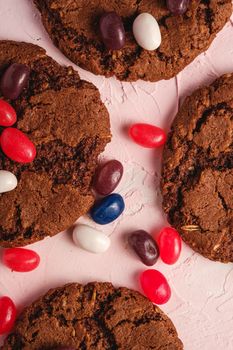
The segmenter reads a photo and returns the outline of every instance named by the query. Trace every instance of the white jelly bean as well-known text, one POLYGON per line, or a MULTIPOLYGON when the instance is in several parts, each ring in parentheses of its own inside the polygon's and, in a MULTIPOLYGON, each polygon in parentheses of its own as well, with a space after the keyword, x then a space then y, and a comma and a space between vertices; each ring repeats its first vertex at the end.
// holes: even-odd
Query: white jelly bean
POLYGON ((88 251, 94 253, 102 253, 108 250, 108 249, 110 245, 110 240, 108 236, 107 236, 103 233, 93 228, 86 225, 80 224, 82 225, 78 225, 74 228, 73 235, 73 240, 75 244, 88 251))
POLYGON ((4 170, 0 170, 0 193, 8 192, 14 190, 17 186, 17 181, 18 183, 16 176, 12 173, 8 171, 4 170))
POLYGON ((134 21, 133 26, 133 32, 136 42, 137 40, 138 45, 147 50, 151 51, 156 49, 160 46, 161 42, 161 34, 160 29, 158 23, 154 17, 151 14, 147 13, 143 13, 139 15, 138 15, 134 21))

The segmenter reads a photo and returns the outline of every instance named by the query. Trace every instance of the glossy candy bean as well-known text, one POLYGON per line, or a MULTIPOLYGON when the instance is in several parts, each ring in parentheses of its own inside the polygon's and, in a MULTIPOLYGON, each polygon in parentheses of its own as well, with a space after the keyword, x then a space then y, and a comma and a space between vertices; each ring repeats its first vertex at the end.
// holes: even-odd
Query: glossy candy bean
POLYGON ((140 13, 142 14, 138 15, 134 21, 133 26, 133 32, 136 42, 137 40, 138 45, 145 49, 146 50, 152 51, 156 49, 160 46, 161 42, 161 34, 160 29, 158 23, 154 17, 151 14, 147 13, 140 13))
POLYGON ((30 68, 24 64, 20 64, 15 63, 11 65, 10 65, 3 75, 0 83, 1 91, 4 97, 10 99, 14 100, 18 98, 28 83, 30 72, 30 68))
POLYGON ((149 124, 142 123, 138 123, 131 126, 129 133, 130 136, 134 141, 136 143, 143 147, 148 148, 154 148, 162 146, 166 141, 166 135, 164 131, 160 128, 149 124))
POLYGON ((110 245, 110 240, 108 236, 101 232, 97 230, 86 225, 78 225, 74 228, 73 235, 73 240, 76 245, 90 252, 95 253, 103 253, 109 249, 110 245))
POLYGON ((170 227, 165 227, 160 233, 157 241, 159 246, 161 259, 162 259, 164 263, 169 264, 174 264, 178 259, 180 255, 181 251, 182 243, 181 238, 177 231, 174 229, 170 227))
POLYGON ((100 31, 102 39, 106 47, 107 48, 111 50, 118 50, 122 48, 125 44, 125 31, 123 23, 121 18, 117 13, 113 12, 107 12, 102 15, 100 19, 100 31))
POLYGON ((154 240, 147 232, 142 230, 138 230, 129 235, 128 240, 129 243, 135 251, 145 265, 150 266, 154 265, 158 259, 159 255, 159 249, 156 242, 154 240))
POLYGON ((13 328, 16 317, 16 308, 12 300, 8 297, 5 296, 0 298, 0 335, 2 335, 11 331, 12 327, 13 328))
POLYGON ((37 268, 40 262, 40 258, 38 254, 35 252, 31 250, 22 248, 8 248, 10 249, 5 249, 3 252, 3 263, 9 268, 14 271, 21 272, 28 272, 33 270, 37 268))
POLYGON ((168 8, 173 14, 180 15, 184 14, 187 10, 190 2, 190 0, 167 0, 167 6, 168 8))
POLYGON ((98 170, 94 179, 94 188, 98 194, 105 195, 105 196, 113 192, 114 190, 118 185, 122 177, 123 173, 123 167, 121 163, 119 161, 115 160, 110 160, 101 167, 98 170))
POLYGON ((0 100, 0 126, 2 126, 6 127, 11 126, 16 122, 17 118, 16 113, 14 109, 10 104, 5 101, 1 99, 0 100))
POLYGON ((3 193, 8 192, 14 190, 17 186, 17 180, 16 176, 12 173, 8 171, 4 170, 0 170, 0 193, 3 193))
POLYGON ((90 213, 93 220, 97 223, 103 225, 108 224, 115 220, 121 215, 124 210, 125 206, 123 198, 118 194, 111 194, 95 204, 92 208, 90 213))
POLYGON ((150 269, 143 272, 140 277, 141 286, 145 294, 153 303, 158 304, 164 304, 170 299, 171 293, 170 287, 166 279, 163 274, 156 270, 155 270, 150 269))
POLYGON ((34 145, 24 133, 19 130, 15 128, 7 128, 2 131, 0 142, 3 152, 11 159, 18 162, 23 163, 28 163, 33 161, 36 155, 36 149, 34 145))

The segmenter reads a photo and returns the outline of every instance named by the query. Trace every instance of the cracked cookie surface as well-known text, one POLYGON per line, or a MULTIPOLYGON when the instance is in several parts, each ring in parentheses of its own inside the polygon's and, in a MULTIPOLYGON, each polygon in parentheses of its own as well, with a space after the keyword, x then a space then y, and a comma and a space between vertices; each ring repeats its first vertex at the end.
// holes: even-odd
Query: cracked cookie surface
POLYGON ((184 241, 196 251, 210 259, 225 262, 233 262, 233 75, 225 75, 210 86, 199 90, 186 99, 175 120, 164 151, 163 160, 162 182, 163 206, 169 221, 180 233, 184 241))
POLYGON ((61 346, 67 346, 82 350, 115 350, 119 349, 126 350, 159 350, 163 349, 172 350, 182 350, 183 346, 171 321, 161 310, 138 292, 124 288, 114 288, 111 283, 91 283, 84 286, 73 283, 60 288, 51 290, 44 296, 23 311, 17 322, 13 332, 8 336, 1 350, 32 350, 49 349, 61 346))
POLYGON ((96 74, 104 75, 108 77, 115 75, 119 80, 132 81, 140 79, 151 81, 157 81, 163 79, 169 79, 177 74, 199 54, 207 49, 217 33, 224 25, 230 17, 232 10, 231 0, 192 0, 188 11, 183 16, 173 16, 166 7, 166 0, 131 0, 111 1, 101 0, 88 2, 84 0, 75 0, 71 1, 63 0, 33 0, 42 15, 42 20, 55 45, 68 57, 75 63, 96 74), (114 11, 122 17, 127 35, 126 45, 123 49, 116 51, 109 51, 105 49, 99 34, 98 25, 100 17, 105 11, 114 11), (133 37, 132 24, 137 15, 144 12, 150 13, 158 20, 162 37, 162 44, 156 51, 147 51, 138 46, 133 37))
POLYGON ((31 69, 29 85, 18 99, 10 102, 17 111, 18 120, 15 126, 28 135, 35 145, 37 150, 37 156, 31 164, 21 164, 11 161, 0 150, 0 168, 13 172, 18 180, 18 186, 14 191, 0 195, 0 246, 8 247, 15 246, 23 246, 56 234, 70 227, 79 217, 87 212, 93 203, 94 199, 90 189, 92 178, 96 168, 97 158, 111 138, 108 112, 101 101, 98 90, 91 84, 80 80, 78 73, 70 67, 62 67, 51 58, 47 56, 44 50, 35 45, 8 41, 0 41, 0 76, 9 64, 16 62, 28 65, 31 69))

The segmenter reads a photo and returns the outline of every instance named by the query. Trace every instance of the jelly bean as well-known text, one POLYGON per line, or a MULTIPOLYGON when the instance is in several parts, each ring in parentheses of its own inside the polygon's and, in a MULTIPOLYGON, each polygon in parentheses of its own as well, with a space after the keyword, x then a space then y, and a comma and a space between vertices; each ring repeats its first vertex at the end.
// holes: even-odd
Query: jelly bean
POLYGON ((141 286, 145 294, 153 303, 158 304, 164 304, 170 299, 171 293, 170 287, 166 279, 163 274, 156 270, 152 270, 150 269, 143 272, 140 277, 141 286))
POLYGON ((173 14, 180 15, 184 14, 187 10, 190 2, 190 0, 167 0, 167 6, 168 8, 173 14))
POLYGON ((150 266, 154 265, 158 259, 159 255, 159 250, 157 244, 154 240, 147 232, 142 230, 138 230, 129 235, 128 240, 129 243, 133 248, 142 261, 145 265, 150 266))
POLYGON ((118 194, 111 194, 95 204, 92 208, 90 213, 93 220, 97 223, 103 225, 110 223, 115 220, 121 215, 124 210, 125 206, 123 198, 118 194))
POLYGON ((11 159, 18 162, 23 163, 28 163, 33 161, 36 155, 36 149, 34 145, 29 139, 26 135, 19 130, 15 128, 8 128, 4 129, 1 135, 1 139, 0 141, 3 152, 11 159))
POLYGON ((4 170, 0 170, 0 193, 3 193, 8 192, 14 190, 17 186, 17 180, 16 176, 12 173, 8 171, 4 170))
POLYGON ((110 246, 110 240, 108 236, 101 232, 97 230, 86 225, 78 225, 74 228, 73 235, 73 240, 76 245, 90 252, 95 253, 102 253, 106 251, 107 251, 110 246))
POLYGON ((142 14, 138 15, 134 21, 133 26, 133 32, 136 42, 137 40, 138 45, 147 50, 151 51, 156 49, 160 46, 161 42, 161 34, 160 29, 158 23, 154 17, 151 14, 147 13, 140 13, 142 14))
POLYGON ((16 317, 16 308, 12 300, 8 297, 5 296, 0 298, 0 335, 2 335, 11 331, 14 325, 16 317))
POLYGON ((40 262, 40 258, 38 254, 32 250, 20 248, 8 248, 10 249, 5 249, 3 252, 3 263, 12 270, 14 271, 21 272, 28 272, 33 270, 37 268, 40 262))
POLYGON ((105 196, 113 192, 114 190, 118 185, 122 177, 123 173, 123 167, 121 163, 119 161, 115 160, 111 160, 106 163, 98 170, 94 179, 94 188, 98 194, 105 195, 105 196))
POLYGON ((100 31, 102 39, 106 47, 111 50, 118 50, 122 48, 125 44, 125 31, 123 23, 121 18, 117 13, 113 12, 107 12, 102 15, 100 19, 100 31))
POLYGON ((159 246, 161 258, 165 264, 173 264, 177 261, 179 257, 181 252, 182 242, 180 236, 176 230, 170 227, 165 227, 160 233, 157 241, 159 246))
POLYGON ((23 64, 19 64, 15 63, 11 65, 10 65, 3 75, 0 83, 1 91, 4 97, 14 100, 18 98, 28 83, 30 72, 30 68, 23 64))
POLYGON ((163 145, 166 141, 166 135, 164 131, 160 128, 149 124, 139 123, 131 126, 129 133, 131 137, 134 141, 136 143, 143 147, 148 148, 155 148, 163 145))
POLYGON ((11 126, 16 122, 17 118, 16 113, 14 109, 10 104, 5 101, 1 99, 0 100, 0 126, 6 126, 4 127, 11 126))

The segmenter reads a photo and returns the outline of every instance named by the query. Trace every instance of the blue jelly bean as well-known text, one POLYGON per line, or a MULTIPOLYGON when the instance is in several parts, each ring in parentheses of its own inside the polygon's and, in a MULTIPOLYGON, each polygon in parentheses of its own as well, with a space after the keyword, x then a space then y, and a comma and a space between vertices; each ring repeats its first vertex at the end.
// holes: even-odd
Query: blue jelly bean
POLYGON ((90 214, 93 220, 97 223, 103 225, 108 224, 112 222, 118 218, 122 213, 124 210, 125 206, 124 201, 121 195, 117 194, 111 194, 95 204, 92 208, 90 212, 90 214))

